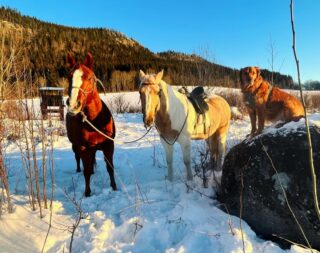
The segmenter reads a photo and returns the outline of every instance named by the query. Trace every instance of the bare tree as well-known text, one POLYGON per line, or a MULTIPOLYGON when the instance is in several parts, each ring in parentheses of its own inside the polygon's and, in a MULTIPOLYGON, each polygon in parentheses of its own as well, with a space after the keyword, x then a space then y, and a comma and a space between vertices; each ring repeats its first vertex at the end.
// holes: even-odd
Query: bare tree
POLYGON ((277 53, 275 49, 275 42, 270 35, 269 47, 270 59, 268 60, 271 70, 271 81, 270 81, 273 86, 274 83, 273 77, 274 73, 274 64, 277 53))
POLYGON ((300 67, 298 57, 296 51, 296 41, 294 24, 293 7, 293 0, 291 0, 290 3, 291 24, 292 30, 293 39, 293 43, 292 47, 295 59, 297 70, 298 78, 298 82, 300 89, 300 97, 304 108, 305 120, 305 124, 306 128, 309 153, 309 159, 310 169, 313 185, 313 191, 314 205, 317 216, 320 222, 320 213, 318 197, 317 188, 317 179, 314 166, 313 154, 312 141, 309 127, 308 116, 306 105, 305 103, 303 94, 301 81, 300 76, 300 67))
MULTIPOLYGON (((11 98, 13 94, 13 88, 21 78, 23 72, 22 70, 24 66, 24 55, 26 47, 22 46, 28 43, 24 41, 22 34, 24 30, 12 28, 9 23, 4 21, 0 21, 0 108, 3 106, 4 99, 11 98)), ((3 188, 5 189, 7 202, 9 210, 12 211, 10 194, 9 189, 9 185, 7 177, 7 169, 4 164, 3 157, 3 153, 2 146, 4 126, 3 122, 4 114, 1 112, 0 123, 0 181, 3 188)))
POLYGON ((273 39, 271 35, 270 36, 268 50, 269 55, 270 57, 268 60, 269 66, 271 69, 271 77, 270 81, 271 85, 274 85, 274 73, 275 71, 280 72, 285 60, 283 57, 283 59, 277 70, 274 69, 276 68, 275 64, 277 60, 278 53, 276 49, 276 41, 274 40, 273 39))
POLYGON ((194 59, 196 66, 199 83, 194 85, 198 85, 203 86, 207 85, 214 76, 214 72, 210 71, 209 63, 206 68, 206 64, 203 61, 203 59, 208 62, 213 63, 215 62, 215 58, 212 53, 209 46, 207 45, 205 46, 201 46, 195 51, 194 55, 194 59))

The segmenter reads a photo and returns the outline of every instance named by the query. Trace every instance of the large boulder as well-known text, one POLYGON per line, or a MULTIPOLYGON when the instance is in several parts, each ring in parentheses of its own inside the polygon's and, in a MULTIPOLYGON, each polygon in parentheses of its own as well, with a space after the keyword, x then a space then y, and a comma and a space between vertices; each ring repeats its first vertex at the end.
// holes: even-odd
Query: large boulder
MULTIPOLYGON (((292 122, 278 129, 268 128, 265 133, 250 140, 246 140, 232 148, 226 156, 223 168, 223 174, 221 180, 221 191, 218 197, 220 201, 224 203, 229 212, 234 215, 239 216, 242 201, 242 217, 253 229, 257 234, 266 239, 276 240, 281 246, 289 246, 282 238, 305 245, 307 244, 288 206, 285 195, 293 212, 301 225, 305 234, 313 248, 320 250, 320 224, 315 211, 312 191, 313 187, 308 157, 308 146, 304 124, 300 120, 300 124, 292 122)), ((320 195, 320 131, 317 126, 310 127, 313 144, 313 154, 315 170, 318 177, 317 188, 320 195)))

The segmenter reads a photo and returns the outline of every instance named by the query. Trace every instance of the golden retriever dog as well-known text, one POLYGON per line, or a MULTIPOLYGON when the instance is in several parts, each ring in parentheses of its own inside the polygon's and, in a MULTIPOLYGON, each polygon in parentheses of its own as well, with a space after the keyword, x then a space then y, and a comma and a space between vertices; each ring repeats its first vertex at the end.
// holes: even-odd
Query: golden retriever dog
POLYGON ((264 128, 265 120, 275 122, 280 120, 284 122, 297 121, 304 116, 304 109, 301 102, 294 96, 278 88, 271 86, 266 80, 265 82, 260 74, 260 67, 251 67, 242 68, 240 71, 240 84, 243 95, 244 101, 248 110, 251 122, 251 132, 250 136, 252 137, 261 133, 264 128), (257 117, 258 119, 258 130, 256 126, 257 117))

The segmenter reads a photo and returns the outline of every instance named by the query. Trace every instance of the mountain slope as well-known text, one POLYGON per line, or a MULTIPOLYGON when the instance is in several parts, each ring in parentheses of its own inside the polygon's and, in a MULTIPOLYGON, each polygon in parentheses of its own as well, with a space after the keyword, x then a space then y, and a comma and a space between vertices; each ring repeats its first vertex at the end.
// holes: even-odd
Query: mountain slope
MULTIPOLYGON (((81 60, 88 50, 93 54, 95 62, 95 73, 107 87, 107 91, 133 90, 136 89, 137 77, 138 70, 142 69, 146 71, 158 71, 165 68, 165 80, 172 84, 179 85, 198 85, 236 87, 238 78, 238 70, 226 67, 212 63, 196 55, 188 55, 170 51, 157 54, 155 54, 132 39, 128 38, 121 33, 116 31, 102 28, 90 28, 82 29, 62 26, 40 21, 35 18, 24 16, 17 11, 1 7, 0 10, 0 19, 2 25, 6 30, 6 39, 9 41, 14 41, 13 30, 19 31, 20 36, 26 37, 23 47, 27 48, 28 68, 32 73, 34 80, 38 80, 40 76, 46 78, 46 85, 60 86, 65 85, 64 79, 67 75, 67 70, 65 64, 66 53, 72 53, 81 60)), ((274 73, 274 77, 275 83, 279 86, 289 88, 293 86, 293 79, 289 76, 284 76, 278 73, 274 73)), ((271 75, 269 71, 264 70, 263 73, 266 79, 271 75)))

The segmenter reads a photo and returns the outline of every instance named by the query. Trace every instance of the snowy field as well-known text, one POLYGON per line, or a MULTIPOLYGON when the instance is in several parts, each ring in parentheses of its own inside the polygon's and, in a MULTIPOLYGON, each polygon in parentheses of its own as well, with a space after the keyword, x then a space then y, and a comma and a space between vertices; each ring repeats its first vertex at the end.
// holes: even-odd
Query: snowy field
MULTIPOLYGON (((70 231, 74 225, 79 214, 74 201, 83 212, 83 217, 75 232, 73 242, 73 252, 147 252, 234 253, 243 252, 243 244, 240 227, 239 218, 227 214, 219 209, 219 203, 213 198, 215 191, 213 187, 203 188, 201 178, 195 177, 190 189, 186 185, 185 180, 186 176, 180 148, 176 145, 174 157, 174 183, 169 183, 165 178, 167 171, 164 152, 162 148, 156 131, 152 130, 143 140, 130 144, 116 144, 114 160, 118 191, 113 192, 109 185, 109 180, 103 159, 102 153, 98 152, 95 174, 91 178, 92 197, 83 198, 84 180, 82 173, 76 173, 76 165, 71 146, 66 136, 57 136, 54 145, 54 169, 55 187, 52 217, 52 226, 43 252, 68 252, 71 238, 70 231)), ((9 174, 10 189, 13 198, 14 210, 13 214, 3 213, 0 219, 0 252, 41 252, 46 238, 51 211, 46 210, 44 219, 39 219, 39 210, 31 211, 26 190, 26 183, 20 157, 21 153, 15 143, 7 143, 5 151, 9 174)), ((245 253, 305 253, 309 251, 294 245, 289 250, 284 250, 274 243, 258 238, 252 229, 242 221, 245 253)), ((114 114, 117 131, 116 139, 120 141, 129 141, 142 136, 145 132, 142 122, 142 114, 114 114)), ((228 149, 243 140, 250 131, 250 120, 246 119, 232 122, 228 140, 228 149)), ((193 167, 197 164, 199 151, 205 144, 201 141, 194 141, 192 145, 193 167)), ((130 102, 138 105, 138 93, 125 94, 130 102)), ((313 114, 312 121, 319 124, 320 114, 313 114)), ((41 146, 39 142, 37 148, 39 163, 41 158, 41 146)), ((48 195, 50 195, 50 172, 48 176, 48 195)))

